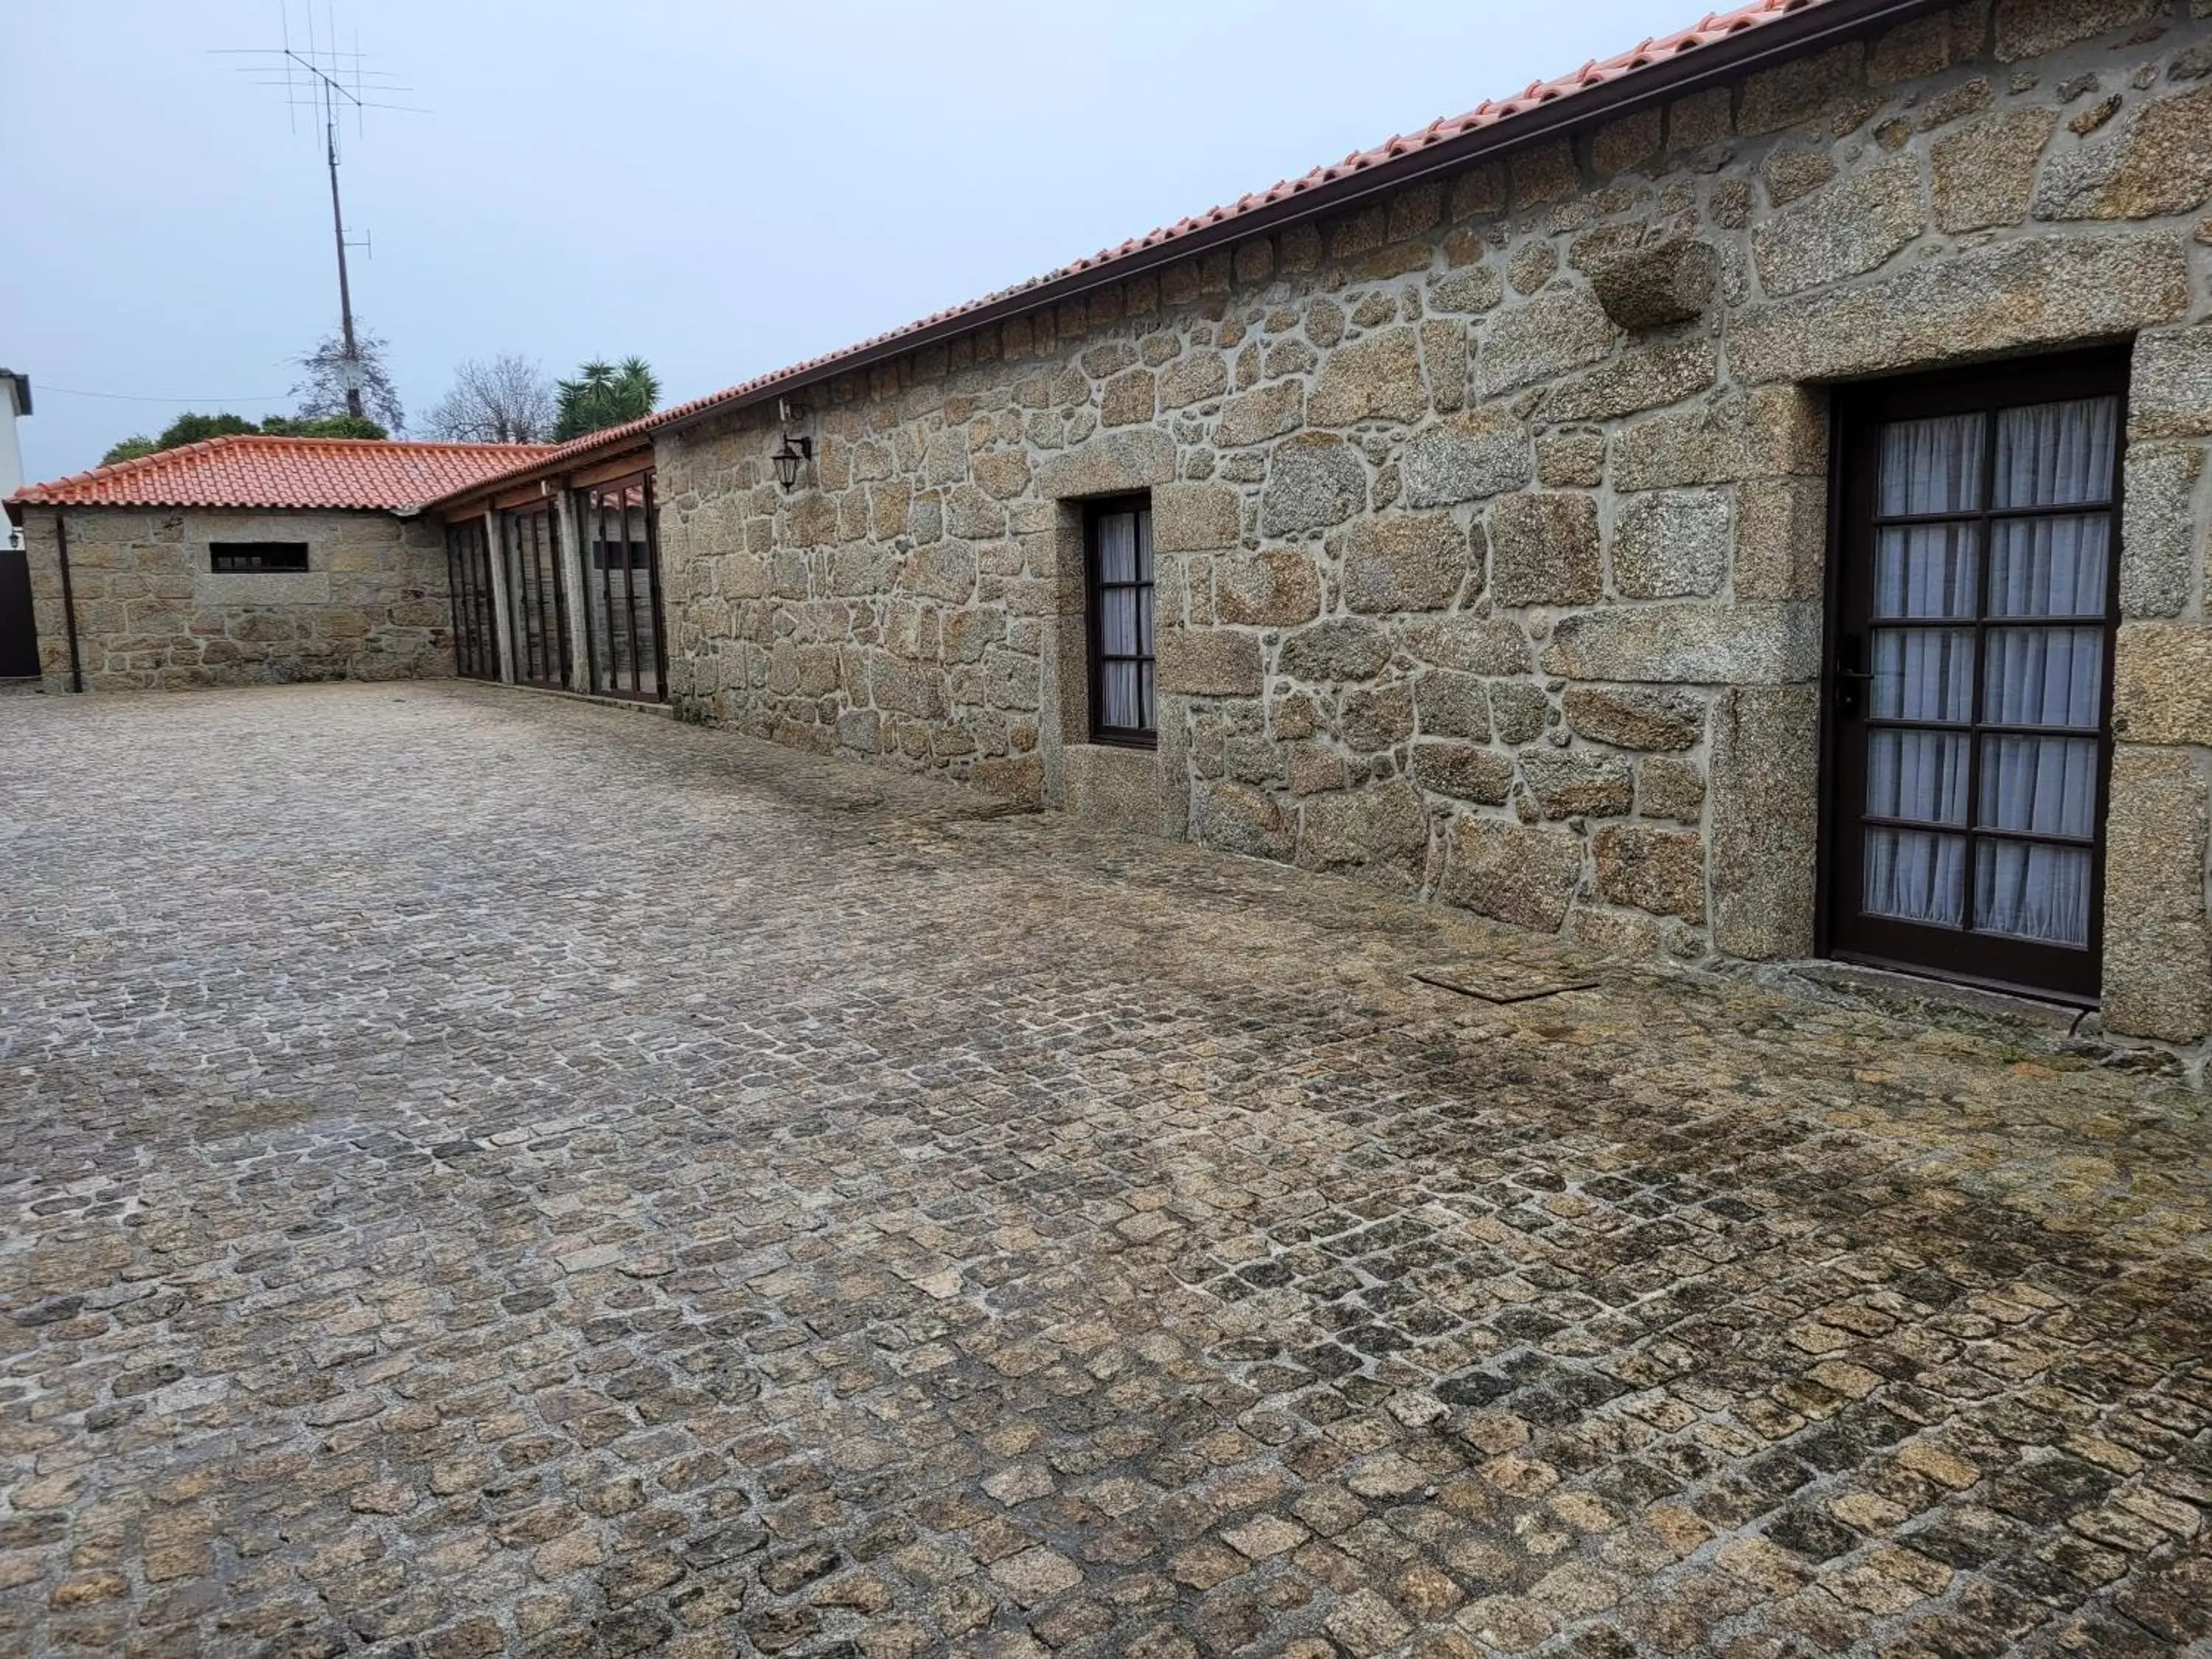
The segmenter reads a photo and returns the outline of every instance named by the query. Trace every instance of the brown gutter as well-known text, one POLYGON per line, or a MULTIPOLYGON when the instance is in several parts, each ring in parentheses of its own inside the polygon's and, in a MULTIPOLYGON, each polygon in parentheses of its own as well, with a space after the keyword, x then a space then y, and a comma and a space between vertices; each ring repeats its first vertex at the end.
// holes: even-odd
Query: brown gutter
POLYGON ((771 375, 740 393, 652 428, 653 433, 680 431, 705 420, 1049 306, 1275 228, 1346 208, 1419 180, 1705 86, 1948 6, 1954 0, 1826 0, 1801 11, 1454 138, 1095 266, 1014 291, 982 306, 922 325, 782 377, 771 375))

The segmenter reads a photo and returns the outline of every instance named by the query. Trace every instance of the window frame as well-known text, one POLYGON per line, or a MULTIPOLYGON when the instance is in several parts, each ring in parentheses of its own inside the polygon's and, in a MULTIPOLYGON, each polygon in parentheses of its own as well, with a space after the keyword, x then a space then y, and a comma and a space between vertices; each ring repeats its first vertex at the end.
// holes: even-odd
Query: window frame
POLYGON ((210 574, 237 575, 308 574, 312 569, 312 543, 302 539, 210 541, 207 544, 210 574), (278 552, 289 561, 274 565, 261 562, 232 563, 225 561, 241 559, 264 560, 278 552), (298 562, 288 562, 295 556, 298 562))
POLYGON ((1158 742, 1158 672, 1157 552, 1153 556, 1149 580, 1124 582, 1103 580, 1100 526, 1106 517, 1133 513, 1141 517, 1143 541, 1150 543, 1152 503, 1148 492, 1093 499, 1084 505, 1084 547, 1089 742, 1095 744, 1145 750, 1157 749, 1158 742), (1140 591, 1139 644, 1143 641, 1142 608, 1152 610, 1152 652, 1115 655, 1112 660, 1139 663, 1140 699, 1143 664, 1153 669, 1152 725, 1144 727, 1110 726, 1103 720, 1105 655, 1103 639, 1103 596, 1109 591, 1140 591))

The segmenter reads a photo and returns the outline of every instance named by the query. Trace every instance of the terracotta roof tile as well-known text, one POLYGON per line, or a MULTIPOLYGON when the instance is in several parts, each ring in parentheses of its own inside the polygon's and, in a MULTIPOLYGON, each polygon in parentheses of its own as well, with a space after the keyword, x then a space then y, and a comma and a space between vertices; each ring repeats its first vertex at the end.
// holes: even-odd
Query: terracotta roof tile
POLYGON ((440 443, 255 435, 222 436, 21 489, 9 499, 9 505, 407 509, 548 457, 556 447, 440 443))
POLYGON ((1838 4, 1838 0, 1753 0, 1753 3, 1708 15, 1692 27, 1644 40, 1631 51, 1589 63, 1566 76, 1534 83, 1515 97, 1486 101, 1459 117, 1439 118, 1417 132, 1401 136, 1301 176, 1125 241, 1037 277, 923 318, 829 354, 805 360, 562 446, 547 465, 535 463, 515 468, 517 475, 554 471, 572 459, 635 442, 655 430, 726 406, 745 404, 835 372, 850 360, 872 356, 908 337, 935 332, 1033 289, 1045 289, 1283 204, 1328 184, 1381 168, 1446 141, 1511 124, 1516 118, 1790 17, 1838 4))

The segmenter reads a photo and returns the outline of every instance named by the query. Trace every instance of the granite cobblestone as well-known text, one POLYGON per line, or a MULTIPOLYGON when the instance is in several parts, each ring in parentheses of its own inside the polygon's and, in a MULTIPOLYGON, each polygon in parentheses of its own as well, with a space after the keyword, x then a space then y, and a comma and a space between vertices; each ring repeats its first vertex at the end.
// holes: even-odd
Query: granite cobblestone
POLYGON ((2212 1632, 2212 1173, 2201 1096, 2017 1032, 1917 1025, 1680 969, 1622 966, 1346 881, 1004 809, 981 794, 655 719, 461 684, 0 702, 0 1649, 39 1654, 1296 1655, 1867 1656, 2197 1653, 2212 1632), (1435 967, 1595 977, 1597 988, 1498 1006, 1411 978, 1435 967))

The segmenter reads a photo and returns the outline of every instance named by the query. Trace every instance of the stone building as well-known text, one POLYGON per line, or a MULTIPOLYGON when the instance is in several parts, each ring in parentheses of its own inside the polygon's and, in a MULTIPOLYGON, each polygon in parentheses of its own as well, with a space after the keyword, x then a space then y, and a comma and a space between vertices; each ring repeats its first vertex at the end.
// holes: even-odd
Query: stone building
POLYGON ((423 498, 517 463, 516 447, 246 436, 216 438, 21 490, 9 498, 9 512, 26 529, 40 676, 51 690, 173 689, 339 678, 400 678, 453 673, 453 612, 442 524, 416 510, 423 498))
POLYGON ((649 606, 654 676, 628 685, 690 717, 1151 832, 1381 884, 1615 951, 1763 960, 1833 955, 2097 1005, 2111 1030, 2190 1046, 2212 1035, 2212 940, 2206 918, 2212 657, 2205 594, 2212 408, 2212 8, 2203 0, 1769 0, 908 328, 599 435, 427 503, 447 520, 454 585, 490 596, 459 628, 466 655, 497 677, 616 690, 611 641, 649 606))

